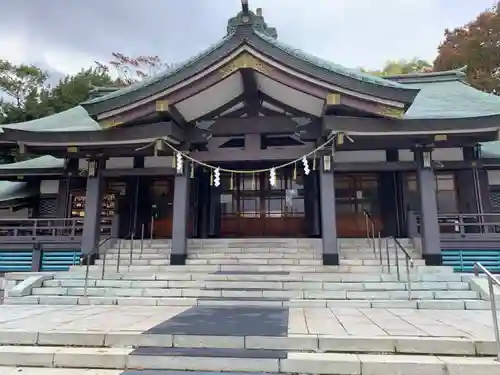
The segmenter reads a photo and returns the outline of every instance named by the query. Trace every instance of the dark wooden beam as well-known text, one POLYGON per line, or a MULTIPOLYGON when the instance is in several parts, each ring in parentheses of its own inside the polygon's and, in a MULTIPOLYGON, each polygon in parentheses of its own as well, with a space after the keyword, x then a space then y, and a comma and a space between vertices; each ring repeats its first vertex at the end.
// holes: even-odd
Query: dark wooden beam
POLYGON ((245 105, 248 110, 248 116, 258 116, 259 112, 260 103, 261 101, 259 97, 259 90, 256 78, 253 69, 248 68, 240 69, 244 90, 244 99, 245 105))

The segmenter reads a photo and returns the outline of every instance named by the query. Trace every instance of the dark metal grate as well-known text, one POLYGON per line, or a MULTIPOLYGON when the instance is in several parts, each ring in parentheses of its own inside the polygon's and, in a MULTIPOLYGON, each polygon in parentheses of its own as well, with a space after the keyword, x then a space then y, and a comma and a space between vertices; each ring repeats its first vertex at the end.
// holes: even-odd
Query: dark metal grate
POLYGON ((54 197, 42 197, 39 201, 39 216, 42 218, 54 217, 56 216, 57 208, 57 199, 54 197))
POLYGON ((500 212, 500 189, 490 190, 490 200, 491 208, 492 212, 500 212))

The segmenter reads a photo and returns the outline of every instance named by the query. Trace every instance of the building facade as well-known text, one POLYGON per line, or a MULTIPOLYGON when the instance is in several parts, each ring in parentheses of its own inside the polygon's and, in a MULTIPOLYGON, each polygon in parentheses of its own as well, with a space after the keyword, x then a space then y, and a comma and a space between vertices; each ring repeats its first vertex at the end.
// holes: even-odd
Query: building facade
POLYGON ((500 98, 469 87, 461 70, 379 78, 340 66, 309 55, 277 40, 277 31, 267 25, 260 9, 252 13, 244 3, 240 12, 228 22, 226 35, 221 41, 179 66, 128 88, 97 88, 89 100, 70 110, 38 120, 3 127, 0 139, 3 149, 17 148, 32 159, 0 166, 0 178, 24 189, 16 196, 5 194, 4 202, 23 199, 31 217, 68 218, 79 224, 82 251, 89 254, 114 219, 118 218, 118 237, 172 238, 171 264, 184 264, 188 238, 235 237, 316 237, 322 239, 324 265, 339 264, 338 237, 366 237, 368 216, 381 236, 410 237, 411 224, 417 216, 424 258, 429 265, 441 264, 441 247, 444 229, 439 215, 482 215, 493 211, 487 174, 496 173, 498 132, 500 128, 500 98))

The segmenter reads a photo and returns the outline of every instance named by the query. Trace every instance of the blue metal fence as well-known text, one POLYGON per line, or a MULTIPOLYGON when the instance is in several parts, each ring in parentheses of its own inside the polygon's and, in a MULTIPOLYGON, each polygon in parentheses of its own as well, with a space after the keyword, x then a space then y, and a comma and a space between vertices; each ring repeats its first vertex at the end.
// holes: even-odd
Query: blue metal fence
POLYGON ((0 250, 0 272, 16 272, 31 271, 32 268, 33 252, 32 250, 18 250, 16 251, 0 250))
POLYGON ((452 267, 457 272, 473 272, 473 267, 476 262, 480 262, 482 264, 489 270, 494 273, 500 273, 500 249, 442 249, 443 265, 452 267))
POLYGON ((56 251, 47 251, 42 251, 41 267, 41 271, 65 271, 69 270, 70 266, 76 265, 80 264, 79 263, 81 252, 74 250, 61 251, 61 250, 56 251))

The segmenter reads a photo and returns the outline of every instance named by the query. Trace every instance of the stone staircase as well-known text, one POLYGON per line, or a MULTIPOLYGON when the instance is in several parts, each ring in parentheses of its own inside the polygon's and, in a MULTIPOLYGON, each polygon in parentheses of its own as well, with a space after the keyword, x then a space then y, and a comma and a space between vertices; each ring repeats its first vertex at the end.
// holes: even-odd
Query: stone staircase
POLYGON ((480 299, 479 293, 471 289, 467 276, 456 274, 446 267, 426 267, 415 249, 410 249, 415 264, 410 273, 411 284, 407 282, 406 267, 403 257, 399 257, 400 281, 397 276, 394 248, 389 251, 390 271, 387 265, 387 255, 383 254, 382 265, 365 240, 350 240, 342 242, 340 266, 322 266, 320 240, 288 240, 192 240, 189 245, 188 259, 185 266, 169 266, 170 243, 166 242, 146 242, 142 250, 138 246, 129 251, 129 243, 124 242, 108 251, 105 262, 105 278, 101 280, 102 258, 90 269, 87 293, 85 297, 85 267, 74 267, 70 272, 57 274, 43 281, 42 285, 33 288, 29 296, 7 298, 6 303, 60 304, 145 305, 171 306, 176 305, 207 305, 226 306, 231 305, 313 307, 453 309, 488 309, 488 303, 480 299), (117 274, 118 248, 120 248, 120 268, 117 274))
POLYGON ((322 266, 321 241, 309 239, 253 240, 190 240, 186 266, 169 266, 170 243, 166 241, 145 241, 141 252, 138 240, 134 244, 124 241, 107 252, 104 276, 101 280, 103 258, 90 268, 87 296, 84 296, 85 267, 78 266, 65 273, 15 274, 7 275, 8 280, 27 278, 8 291, 0 318, 0 367, 0 374, 18 373, 16 366, 31 366, 22 369, 24 374, 91 374, 82 368, 109 369, 105 374, 150 375, 146 370, 168 370, 216 372, 342 374, 369 375, 499 375, 500 363, 493 360, 496 351, 488 302, 481 299, 482 294, 472 288, 471 276, 456 274, 446 267, 427 267, 408 241, 403 241, 415 261, 408 283, 404 258, 399 256, 400 280, 397 275, 394 248, 382 253, 382 262, 364 240, 341 240, 340 266, 322 266), (120 247, 120 267, 117 273, 118 249, 120 247))

